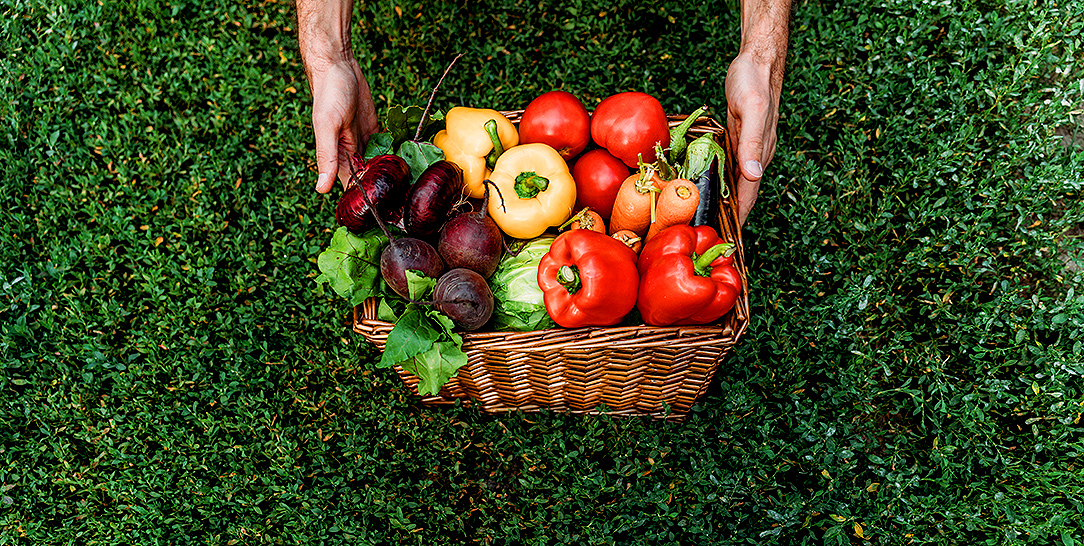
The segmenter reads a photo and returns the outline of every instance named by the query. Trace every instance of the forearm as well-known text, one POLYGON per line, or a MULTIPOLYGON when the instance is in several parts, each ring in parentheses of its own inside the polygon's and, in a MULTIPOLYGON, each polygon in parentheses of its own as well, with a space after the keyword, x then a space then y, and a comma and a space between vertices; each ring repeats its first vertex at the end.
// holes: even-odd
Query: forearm
POLYGON ((353 7, 353 0, 297 0, 298 36, 300 51, 307 75, 311 83, 313 73, 325 70, 336 63, 353 59, 352 47, 350 37, 350 29, 353 7))
POLYGON ((741 0, 741 41, 739 55, 746 56, 769 72, 773 89, 780 89, 788 46, 791 11, 791 0, 741 0))

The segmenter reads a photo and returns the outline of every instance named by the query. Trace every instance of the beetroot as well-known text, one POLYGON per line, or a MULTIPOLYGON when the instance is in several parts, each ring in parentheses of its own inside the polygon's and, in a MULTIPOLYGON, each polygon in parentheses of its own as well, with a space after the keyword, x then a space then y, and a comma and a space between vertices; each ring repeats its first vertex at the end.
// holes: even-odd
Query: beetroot
POLYGON ((414 270, 428 277, 435 279, 439 278, 445 271, 445 265, 436 250, 428 243, 419 239, 407 237, 399 237, 390 241, 381 254, 380 261, 381 274, 388 286, 399 295, 410 300, 406 270, 414 270))
POLYGON ((447 222, 441 230, 437 246, 438 251, 449 268, 463 267, 478 272, 485 278, 490 277, 496 269, 501 257, 504 246, 503 233, 493 219, 486 213, 488 209, 489 189, 487 184, 482 205, 478 210, 460 213, 447 222))
POLYGON ((483 277, 477 272, 463 268, 454 268, 440 276, 434 288, 433 297, 434 303, 440 311, 452 319, 455 324, 467 331, 476 330, 484 325, 491 317, 494 307, 494 300, 491 290, 483 277))
POLYGON ((464 184, 462 170, 456 164, 446 160, 441 160, 434 163, 427 168, 409 190, 404 211, 404 225, 407 232, 413 236, 426 237, 437 233, 451 215, 453 210, 463 197, 464 184))
POLYGON ((376 224, 374 217, 369 212, 369 206, 374 207, 382 220, 394 224, 399 222, 402 216, 403 205, 410 178, 410 170, 405 161, 397 156, 388 154, 377 156, 365 162, 360 171, 355 172, 346 190, 339 200, 336 207, 336 215, 338 223, 355 233, 362 233, 376 224))

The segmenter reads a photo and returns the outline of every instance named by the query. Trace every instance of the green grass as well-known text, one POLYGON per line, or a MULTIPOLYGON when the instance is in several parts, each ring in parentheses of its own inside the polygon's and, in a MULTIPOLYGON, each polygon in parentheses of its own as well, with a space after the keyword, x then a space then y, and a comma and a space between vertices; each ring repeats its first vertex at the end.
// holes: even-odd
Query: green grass
MULTIPOLYGON (((690 418, 681 424, 542 413, 490 417, 470 409, 423 407, 349 328, 344 302, 315 293, 315 256, 331 237, 334 197, 315 195, 310 107, 289 3, 23 2, 0 2, 0 429, 0 544, 554 544, 1084 544, 1084 186, 1084 82, 1084 6, 1077 2, 797 2, 777 153, 745 233, 754 316, 748 332, 690 418)), ((464 52, 436 104, 520 108, 541 91, 562 87, 592 104, 616 90, 642 90, 658 95, 669 113, 687 113, 703 103, 724 117, 723 76, 738 43, 737 3, 398 3, 360 4, 354 43, 381 105, 421 103, 452 55, 464 52)))

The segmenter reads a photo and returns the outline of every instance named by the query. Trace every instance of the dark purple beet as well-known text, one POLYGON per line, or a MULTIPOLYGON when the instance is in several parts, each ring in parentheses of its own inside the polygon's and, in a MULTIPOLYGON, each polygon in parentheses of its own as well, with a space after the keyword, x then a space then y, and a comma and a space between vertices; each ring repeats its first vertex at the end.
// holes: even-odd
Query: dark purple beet
POLYGON ((463 176, 461 168, 456 164, 446 160, 441 160, 434 163, 427 168, 409 190, 404 211, 404 225, 407 232, 415 236, 424 237, 435 234, 450 217, 453 209, 463 196, 463 176))
POLYGON ((438 309, 464 330, 471 331, 476 330, 485 324, 491 316, 494 308, 494 300, 491 290, 483 277, 477 272, 463 268, 454 268, 443 274, 438 280, 434 288, 433 299, 438 309))
POLYGON ((502 255, 503 247, 503 234, 493 219, 485 213, 486 208, 482 207, 478 212, 462 212, 446 222, 441 230, 437 248, 449 268, 463 267, 478 272, 485 278, 490 277, 496 269, 502 255))
POLYGON ((407 237, 394 238, 381 253, 380 264, 381 275, 390 288, 402 297, 410 299, 406 274, 406 270, 415 270, 431 278, 438 279, 445 272, 445 266, 436 250, 428 243, 419 239, 407 237))
POLYGON ((336 215, 338 223, 353 232, 360 233, 375 225, 375 220, 369 210, 365 197, 373 204, 383 221, 392 224, 398 223, 402 216, 403 206, 410 176, 410 169, 404 160, 397 156, 388 154, 377 156, 367 161, 337 202, 336 215))

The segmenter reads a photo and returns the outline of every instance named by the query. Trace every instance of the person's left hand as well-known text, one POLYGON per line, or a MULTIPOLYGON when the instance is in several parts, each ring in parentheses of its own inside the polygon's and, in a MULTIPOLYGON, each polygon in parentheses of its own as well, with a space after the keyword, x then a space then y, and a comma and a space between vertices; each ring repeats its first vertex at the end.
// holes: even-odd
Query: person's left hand
POLYGON ((738 219, 740 224, 744 224, 756 200, 764 170, 773 158, 777 142, 778 102, 781 89, 781 76, 773 77, 771 64, 750 53, 742 52, 730 63, 725 83, 728 108, 727 123, 731 150, 736 156, 737 179, 738 219))

